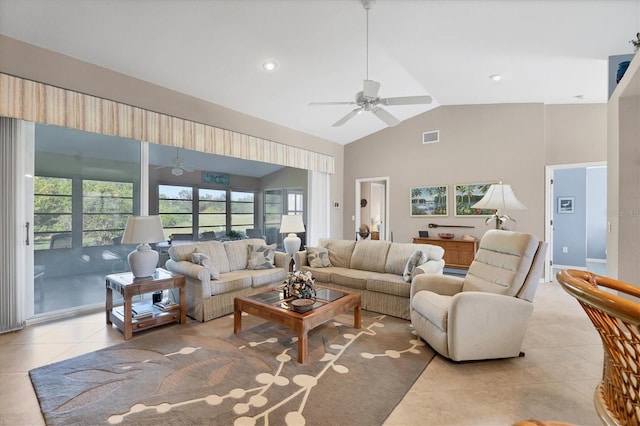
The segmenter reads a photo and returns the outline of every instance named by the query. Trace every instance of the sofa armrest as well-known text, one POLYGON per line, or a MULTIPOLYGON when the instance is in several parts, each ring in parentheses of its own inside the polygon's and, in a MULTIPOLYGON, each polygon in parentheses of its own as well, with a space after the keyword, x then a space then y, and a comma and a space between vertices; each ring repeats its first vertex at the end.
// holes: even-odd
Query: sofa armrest
POLYGON ((298 251, 293 254, 293 258, 297 267, 304 266, 308 266, 307 254, 306 250, 302 250, 304 251, 298 251))
POLYGON ((411 290, 410 297, 413 297, 418 291, 430 291, 442 295, 453 296, 461 291, 464 282, 464 278, 449 275, 427 274, 421 274, 413 278, 411 285, 411 290))
POLYGON ((170 271, 177 273, 185 276, 186 277, 202 281, 204 285, 204 283, 209 283, 210 279, 210 273, 209 269, 201 265, 192 263, 187 261, 175 261, 170 259, 166 261, 165 267, 170 271))
POLYGON ((443 259, 437 260, 430 260, 420 265, 416 266, 412 272, 412 277, 422 274, 442 274, 444 269, 445 263, 443 259))
POLYGON ((287 271, 289 271, 289 267, 291 259, 291 256, 286 253, 276 251, 275 253, 274 260, 275 266, 283 268, 287 271))

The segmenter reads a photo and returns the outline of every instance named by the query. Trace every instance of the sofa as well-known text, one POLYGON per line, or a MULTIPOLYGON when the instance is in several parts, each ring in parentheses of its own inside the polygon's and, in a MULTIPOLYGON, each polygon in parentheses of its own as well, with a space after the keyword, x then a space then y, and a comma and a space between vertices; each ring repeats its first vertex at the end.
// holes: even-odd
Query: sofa
POLYGON ((441 247, 425 244, 400 243, 378 240, 359 240, 319 239, 317 247, 309 247, 294 254, 296 268, 303 271, 310 271, 315 279, 316 285, 360 293, 362 308, 368 310, 410 320, 410 291, 412 278, 421 274, 442 274, 445 263, 443 259, 444 251, 441 247))
POLYGON ((187 315, 198 321, 204 322, 233 312, 234 297, 250 294, 258 289, 276 286, 283 283, 289 270, 291 257, 285 253, 275 251, 275 244, 268 246, 263 239, 255 238, 232 241, 205 241, 173 246, 168 250, 169 258, 165 265, 166 270, 186 276, 186 295, 187 315))

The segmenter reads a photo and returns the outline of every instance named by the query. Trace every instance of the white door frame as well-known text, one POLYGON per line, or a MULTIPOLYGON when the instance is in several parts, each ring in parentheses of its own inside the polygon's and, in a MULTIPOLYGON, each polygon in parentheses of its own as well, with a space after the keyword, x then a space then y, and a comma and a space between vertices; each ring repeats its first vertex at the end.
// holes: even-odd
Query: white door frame
POLYGON ((355 179, 355 211, 354 234, 359 231, 360 213, 361 183, 366 182, 381 181, 385 181, 385 212, 383 225, 384 227, 384 240, 390 241, 390 225, 389 227, 390 219, 389 205, 390 183, 390 177, 359 178, 355 179))
POLYGON ((553 231, 552 220, 554 216, 555 201, 554 198, 552 182, 555 170, 607 166, 606 160, 601 162, 590 162, 555 165, 545 166, 545 240, 548 244, 548 247, 545 259, 544 278, 545 282, 554 281, 551 262, 553 255, 553 231))

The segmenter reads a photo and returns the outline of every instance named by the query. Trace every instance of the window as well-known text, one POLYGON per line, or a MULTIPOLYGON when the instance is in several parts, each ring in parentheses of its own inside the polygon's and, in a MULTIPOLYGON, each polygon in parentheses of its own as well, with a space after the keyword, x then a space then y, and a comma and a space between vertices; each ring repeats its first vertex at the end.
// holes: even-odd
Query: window
POLYGON ((287 215, 303 215, 304 211, 303 204, 303 195, 302 191, 288 190, 287 193, 287 215))
POLYGON ((40 250, 52 248, 71 248, 72 214, 72 180, 67 178, 59 178, 36 176, 34 180, 34 250, 40 250))
POLYGON ((243 231, 248 228, 254 228, 254 202, 255 194, 252 192, 231 191, 231 230, 243 231))
POLYGON ((226 190, 199 189, 198 221, 199 229, 199 233, 215 231, 221 231, 226 230, 226 215, 227 209, 226 204, 227 198, 227 194, 226 190))
POLYGON ((181 234, 193 234, 193 219, 192 215, 193 209, 193 188, 184 186, 159 185, 159 211, 166 237, 174 233, 181 234))
POLYGON ((83 180, 82 184, 83 200, 82 206, 83 216, 83 247, 112 245, 122 238, 128 217, 133 214, 133 183, 125 182, 115 182, 91 180, 83 180))

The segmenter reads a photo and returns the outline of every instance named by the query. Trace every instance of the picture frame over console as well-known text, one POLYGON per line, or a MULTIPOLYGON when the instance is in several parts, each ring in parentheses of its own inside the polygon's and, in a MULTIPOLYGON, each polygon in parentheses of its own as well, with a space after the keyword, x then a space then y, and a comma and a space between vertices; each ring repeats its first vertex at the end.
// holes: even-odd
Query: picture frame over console
POLYGON ((486 183, 464 184, 456 184, 454 190, 455 212, 455 216, 489 217, 495 214, 495 209, 475 209, 471 207, 483 198, 490 186, 497 182, 490 182, 486 183))
POLYGON ((438 186, 415 187, 410 189, 410 216, 413 217, 438 216, 448 216, 448 188, 445 184, 438 186))

